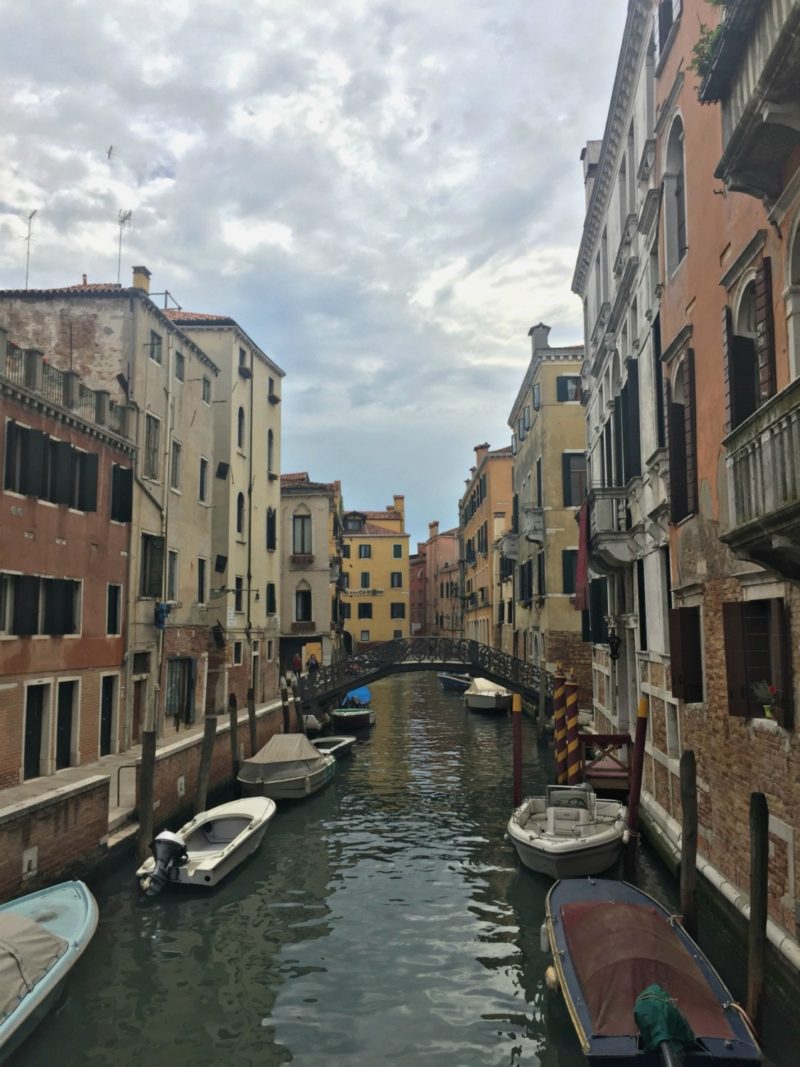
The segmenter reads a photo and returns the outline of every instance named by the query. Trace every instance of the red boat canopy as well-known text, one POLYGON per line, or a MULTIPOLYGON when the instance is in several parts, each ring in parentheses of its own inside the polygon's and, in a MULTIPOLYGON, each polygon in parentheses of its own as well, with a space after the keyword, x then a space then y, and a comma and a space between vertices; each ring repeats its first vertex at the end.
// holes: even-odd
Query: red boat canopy
POLYGON ((722 1009, 695 961, 662 914, 648 906, 612 902, 563 904, 561 915, 569 951, 592 1022, 592 1037, 634 1036, 639 1032, 633 1017, 636 997, 649 985, 657 983, 667 990, 697 1036, 733 1039, 734 1035, 722 1009))

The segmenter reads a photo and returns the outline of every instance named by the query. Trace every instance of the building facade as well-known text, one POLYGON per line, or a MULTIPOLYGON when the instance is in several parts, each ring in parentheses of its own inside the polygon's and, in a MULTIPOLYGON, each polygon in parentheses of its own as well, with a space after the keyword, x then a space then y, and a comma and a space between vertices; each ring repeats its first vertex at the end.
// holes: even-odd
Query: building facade
POLYGON ((405 531, 404 496, 396 495, 385 511, 346 511, 343 517, 343 576, 342 607, 346 641, 350 649, 409 636, 411 619, 409 587, 409 534, 405 531))
POLYGON ((410 625, 410 636, 426 633, 426 597, 428 581, 427 574, 426 543, 418 543, 417 552, 410 557, 409 564, 410 625))
POLYGON ((460 588, 458 579, 459 544, 457 527, 440 533, 438 521, 429 522, 429 536, 424 546, 425 566, 425 588, 424 633, 432 635, 450 637, 461 636, 461 613, 460 588))

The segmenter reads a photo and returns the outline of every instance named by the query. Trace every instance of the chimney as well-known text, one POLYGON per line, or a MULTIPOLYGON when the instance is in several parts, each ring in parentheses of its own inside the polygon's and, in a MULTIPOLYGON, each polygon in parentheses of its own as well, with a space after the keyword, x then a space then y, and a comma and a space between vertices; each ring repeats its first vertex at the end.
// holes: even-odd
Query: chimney
POLYGON ((437 537, 439 532, 439 520, 435 521, 431 521, 428 525, 429 529, 429 540, 437 537))
POLYGON ((541 322, 530 328, 527 335, 532 338, 532 353, 534 356, 538 350, 550 348, 548 339, 551 327, 541 322))
POLYGON ((82 274, 82 284, 84 287, 87 286, 88 282, 87 276, 84 272, 84 274, 82 274))
POLYGON ((489 443, 484 442, 475 447, 476 461, 476 469, 480 464, 481 462, 488 453, 490 447, 489 443))
POLYGON ((590 202, 596 177, 602 142, 597 140, 587 142, 580 156, 583 165, 583 169, 585 188, 585 198, 587 209, 590 202))
POLYGON ((146 266, 133 266, 133 287, 142 290, 145 294, 149 294, 150 290, 150 281, 151 273, 146 266))
POLYGON ((394 510, 400 513, 400 515, 404 515, 404 495, 399 495, 395 494, 393 497, 393 510, 394 510))

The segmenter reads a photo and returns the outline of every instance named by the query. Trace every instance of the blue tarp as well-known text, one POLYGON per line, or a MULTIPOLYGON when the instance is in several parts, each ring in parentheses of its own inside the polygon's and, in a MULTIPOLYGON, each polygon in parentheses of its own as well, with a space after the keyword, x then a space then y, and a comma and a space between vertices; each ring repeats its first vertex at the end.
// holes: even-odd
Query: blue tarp
POLYGON ((343 701, 353 705, 357 704, 363 706, 369 705, 371 701, 371 694, 368 687, 364 686, 347 692, 343 701))

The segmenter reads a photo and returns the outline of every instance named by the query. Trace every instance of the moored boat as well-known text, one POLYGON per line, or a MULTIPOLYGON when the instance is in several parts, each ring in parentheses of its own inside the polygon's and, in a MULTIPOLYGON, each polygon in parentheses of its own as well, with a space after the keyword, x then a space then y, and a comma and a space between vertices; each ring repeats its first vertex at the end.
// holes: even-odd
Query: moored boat
POLYGON ((444 692, 451 692, 463 693, 470 687, 471 679, 469 675, 465 675, 446 672, 438 672, 437 677, 444 692))
POLYGON ((337 735, 331 735, 323 737, 315 738, 311 743, 321 752, 331 753, 336 759, 340 758, 351 753, 357 739, 355 736, 337 735))
POLYGON ((97 928, 98 910, 94 897, 82 881, 68 881, 35 892, 0 905, 0 1061, 5 1060, 27 1037, 56 1003, 69 973, 88 945, 97 928))
POLYGON ((510 707, 511 699, 511 692, 498 684, 476 676, 472 680, 463 697, 465 705, 471 710, 484 711, 505 711, 510 707))
POLYGON ((588 784, 570 786, 547 786, 544 796, 529 796, 512 814, 507 827, 507 833, 522 863, 530 869, 553 878, 573 878, 599 874, 611 867, 618 859, 627 836, 625 820, 626 808, 619 801, 599 799, 588 784))
POLYGON ((761 1063, 760 1051, 749 1024, 717 972, 674 915, 647 894, 624 882, 588 878, 558 881, 547 896, 545 928, 554 966, 548 982, 560 988, 584 1053, 591 1065, 619 1065, 632 1061, 644 1067, 681 1063, 688 1067, 707 1067, 711 1064, 754 1065, 761 1063))
POLYGON ((353 730, 363 730, 375 724, 375 714, 371 706, 371 693, 368 687, 362 686, 346 693, 339 707, 331 709, 330 718, 335 728, 343 730, 347 733, 353 730))
POLYGON ((274 736, 256 753, 242 763, 238 778, 246 795, 268 797, 274 800, 303 798, 319 790, 334 776, 336 762, 334 756, 317 750, 304 734, 279 734, 274 736))
POLYGON ((211 888, 215 886, 260 846, 268 825, 277 808, 272 800, 260 797, 231 801, 197 814, 177 832, 165 830, 158 834, 151 845, 153 856, 145 860, 136 873, 143 891, 150 896, 157 894, 167 882, 211 888))

